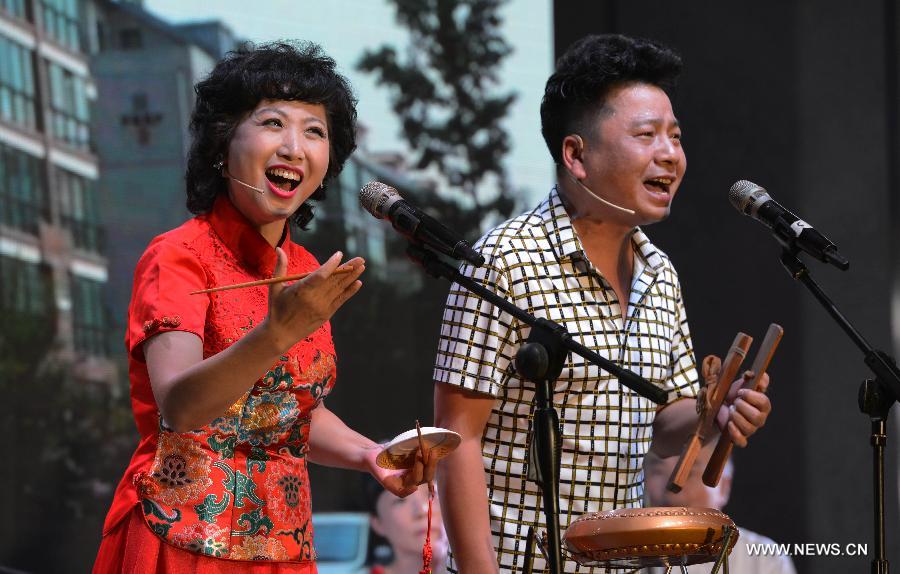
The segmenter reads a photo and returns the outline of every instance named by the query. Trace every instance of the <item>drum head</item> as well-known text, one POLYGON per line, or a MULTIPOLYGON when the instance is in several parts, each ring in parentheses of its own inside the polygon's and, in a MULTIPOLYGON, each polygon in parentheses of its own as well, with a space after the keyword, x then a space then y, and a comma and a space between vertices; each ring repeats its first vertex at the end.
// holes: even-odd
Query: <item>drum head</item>
POLYGON ((584 515, 573 522, 563 536, 564 546, 573 559, 583 565, 617 568, 639 568, 655 566, 688 565, 715 561, 722 551, 727 528, 734 530, 727 550, 729 554, 737 540, 738 533, 733 521, 722 512, 709 508, 675 507, 649 507, 643 508, 620 509, 584 515))

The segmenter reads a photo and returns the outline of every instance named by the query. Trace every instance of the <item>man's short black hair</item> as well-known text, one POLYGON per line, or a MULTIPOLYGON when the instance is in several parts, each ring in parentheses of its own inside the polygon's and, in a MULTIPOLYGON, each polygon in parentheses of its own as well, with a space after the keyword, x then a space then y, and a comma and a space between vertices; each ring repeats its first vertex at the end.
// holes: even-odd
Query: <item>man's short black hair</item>
MULTIPOLYGON (((324 188, 339 175, 346 160, 356 147, 355 132, 357 115, 354 96, 347 80, 336 72, 334 60, 323 53, 320 47, 312 43, 300 42, 294 43, 276 42, 257 46, 248 44, 228 54, 217 64, 208 77, 195 86, 197 97, 190 124, 192 139, 186 174, 187 204, 189 211, 196 214, 210 211, 218 194, 227 192, 227 185, 218 165, 228 154, 228 148, 237 126, 262 100, 287 100, 324 105, 327 117, 330 149, 329 162, 322 189, 317 190, 309 199, 324 200, 324 188)), ((312 217, 312 207, 308 200, 293 214, 293 220, 303 228, 312 217)))
POLYGON ((673 50, 653 41, 618 35, 590 35, 577 41, 558 59, 556 71, 547 81, 541 107, 542 134, 555 162, 561 166, 561 150, 563 138, 573 133, 585 134, 585 123, 601 111, 612 88, 634 82, 657 86, 670 95, 675 86, 682 64, 680 56, 673 50))

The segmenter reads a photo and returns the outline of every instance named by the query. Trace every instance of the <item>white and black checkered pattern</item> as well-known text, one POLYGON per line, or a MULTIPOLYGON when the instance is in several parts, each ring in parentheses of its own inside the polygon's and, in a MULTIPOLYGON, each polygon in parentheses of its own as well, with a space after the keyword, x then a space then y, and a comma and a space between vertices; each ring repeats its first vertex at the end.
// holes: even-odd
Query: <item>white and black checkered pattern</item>
MULTIPOLYGON (((588 261, 555 187, 548 198, 532 211, 504 223, 488 233, 475 246, 487 258, 483 268, 463 267, 462 271, 530 313, 560 323, 583 345, 667 390, 669 402, 698 394, 698 377, 678 277, 667 256, 655 248, 638 228, 632 236, 636 255, 627 319, 623 314, 613 289, 588 261)), ((493 534, 502 571, 520 572, 528 526, 544 531, 544 517, 536 483, 526 480, 534 388, 516 377, 513 357, 531 329, 454 284, 445 308, 434 379, 497 397, 482 440, 493 534)), ((599 510, 640 506, 643 494, 642 462, 650 444, 656 405, 619 384, 618 380, 571 353, 556 384, 553 401, 560 418, 562 445, 560 488, 561 526, 563 530, 578 516, 599 510)), ((565 572, 595 572, 599 569, 577 568, 575 563, 567 560, 565 572)), ((543 572, 544 562, 536 555, 534 572, 543 572)), ((451 573, 457 571, 451 557, 451 573)))

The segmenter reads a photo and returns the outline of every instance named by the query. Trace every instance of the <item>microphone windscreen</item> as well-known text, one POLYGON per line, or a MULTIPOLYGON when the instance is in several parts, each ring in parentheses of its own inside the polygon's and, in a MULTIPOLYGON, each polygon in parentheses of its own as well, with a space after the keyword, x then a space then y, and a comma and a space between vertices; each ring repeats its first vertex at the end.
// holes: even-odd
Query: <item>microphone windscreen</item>
POLYGON ((359 202, 361 207, 378 219, 384 218, 386 207, 398 199, 400 199, 399 193, 393 188, 379 181, 371 181, 363 186, 359 193, 359 202))
POLYGON ((737 210, 743 213, 748 213, 748 207, 754 200, 762 195, 768 196, 764 188, 752 182, 745 180, 740 180, 733 184, 729 191, 729 201, 737 210))

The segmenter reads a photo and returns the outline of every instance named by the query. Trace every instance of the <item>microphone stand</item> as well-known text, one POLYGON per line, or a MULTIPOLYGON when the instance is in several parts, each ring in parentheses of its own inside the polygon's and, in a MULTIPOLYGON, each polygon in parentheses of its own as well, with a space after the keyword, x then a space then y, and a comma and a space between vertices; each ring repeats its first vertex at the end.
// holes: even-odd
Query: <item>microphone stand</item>
POLYGON ((781 262, 790 275, 808 288, 819 302, 863 353, 865 363, 874 374, 874 379, 864 380, 859 389, 858 399, 860 411, 870 416, 871 424, 871 434, 870 439, 873 450, 874 529, 875 551, 871 572, 875 574, 888 574, 889 564, 885 557, 884 474, 884 450, 887 440, 887 420, 890 409, 900 396, 900 370, 894 360, 884 352, 873 348, 840 311, 811 276, 807 267, 797 256, 798 249, 785 246, 781 256, 781 262))
MULTIPOLYGON (((547 530, 548 560, 551 574, 561 574, 562 568, 561 539, 559 521, 560 430, 558 416, 552 402, 552 395, 556 380, 561 372, 567 355, 571 351, 618 378, 621 383, 642 396, 657 404, 665 404, 667 393, 631 371, 622 368, 572 339, 564 327, 547 319, 535 317, 468 277, 464 276, 454 267, 441 260, 434 252, 412 241, 406 252, 412 260, 420 264, 427 273, 437 278, 444 278, 456 283, 531 327, 531 332, 525 344, 517 352, 515 362, 517 372, 522 378, 535 384, 536 407, 533 416, 533 438, 529 454, 531 462, 527 478, 535 480, 541 490, 547 530)), ((530 557, 531 547, 526 550, 530 557)))

